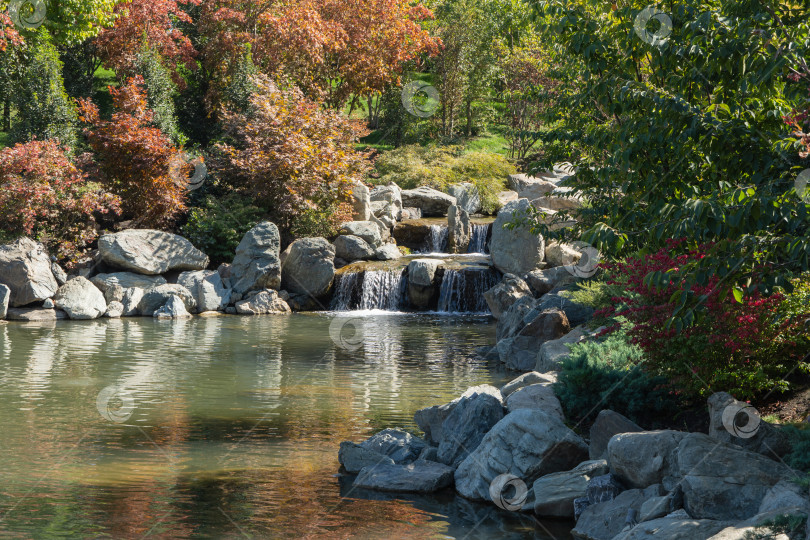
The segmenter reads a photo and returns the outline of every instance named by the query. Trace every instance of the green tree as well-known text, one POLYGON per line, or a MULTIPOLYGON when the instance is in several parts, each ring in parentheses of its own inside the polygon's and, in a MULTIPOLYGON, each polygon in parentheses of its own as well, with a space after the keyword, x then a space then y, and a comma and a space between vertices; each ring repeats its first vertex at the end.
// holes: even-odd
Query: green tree
POLYGON ((186 142, 186 138, 179 128, 173 97, 176 92, 176 87, 172 79, 170 71, 164 66, 163 60, 159 53, 145 44, 138 57, 138 64, 139 70, 144 80, 147 92, 148 108, 154 112, 153 123, 178 146, 182 146, 186 142))

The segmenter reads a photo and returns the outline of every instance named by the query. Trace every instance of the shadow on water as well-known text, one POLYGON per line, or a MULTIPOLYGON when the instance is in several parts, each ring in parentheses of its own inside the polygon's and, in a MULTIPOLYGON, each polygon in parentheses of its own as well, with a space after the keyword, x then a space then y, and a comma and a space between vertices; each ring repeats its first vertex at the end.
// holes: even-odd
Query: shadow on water
POLYGON ((0 536, 18 537, 109 536, 117 538, 164 537, 355 537, 482 537, 493 534, 509 537, 567 538, 567 526, 547 535, 529 518, 463 500, 447 493, 431 497, 393 497, 368 491, 346 494, 345 478, 338 476, 337 450, 341 440, 359 440, 384 427, 398 426, 416 430, 412 417, 418 408, 452 400, 472 384, 501 384, 511 377, 473 354, 475 347, 493 342, 493 326, 484 317, 378 314, 337 318, 332 314, 299 314, 285 317, 222 317, 172 321, 133 319, 39 324, 0 323, 0 536))

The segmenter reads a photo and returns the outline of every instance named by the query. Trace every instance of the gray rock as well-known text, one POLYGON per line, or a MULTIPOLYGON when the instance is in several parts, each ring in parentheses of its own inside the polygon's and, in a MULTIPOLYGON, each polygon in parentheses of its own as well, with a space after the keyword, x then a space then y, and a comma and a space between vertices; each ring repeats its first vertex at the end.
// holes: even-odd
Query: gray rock
POLYGON ((306 238, 297 240, 291 244, 290 254, 285 260, 282 267, 282 287, 293 294, 304 294, 315 298, 319 298, 327 294, 333 283, 335 272, 334 263, 335 247, 323 238, 306 238))
POLYGON ((505 274, 501 282, 484 293, 484 297, 491 312, 494 318, 498 319, 518 300, 524 297, 531 297, 531 291, 525 281, 512 274, 505 274))
POLYGON ((791 446, 786 434, 778 427, 762 420, 756 410, 751 405, 737 400, 727 392, 718 392, 709 397, 708 401, 710 420, 709 435, 716 440, 737 445, 750 451, 778 458, 783 456, 791 451, 791 446))
POLYGON ((396 244, 386 244, 376 249, 374 256, 377 260, 383 260, 381 261, 391 260, 395 260, 401 258, 402 254, 396 244))
POLYGON ((537 384, 553 384, 556 380, 556 376, 552 374, 548 374, 536 372, 528 372, 514 379, 502 387, 501 387, 500 391, 503 397, 508 399, 509 395, 518 390, 527 386, 537 384))
POLYGON ((433 259, 414 259, 409 264, 407 268, 408 276, 408 294, 411 305, 418 308, 426 308, 431 305, 433 297, 437 292, 435 285, 436 273, 440 265, 440 261, 433 259))
POLYGON ((105 313, 104 312, 104 317, 109 318, 120 318, 124 312, 124 308, 123 304, 119 301, 112 301, 107 305, 107 309, 105 313))
POLYGON ((197 305, 198 312, 215 311, 223 311, 230 302, 231 294, 231 290, 226 287, 219 272, 212 270, 207 270, 203 271, 194 271, 181 273, 178 278, 178 283, 190 291, 194 297, 197 305))
POLYGON ((339 232, 342 235, 349 235, 359 237, 371 246, 376 248, 383 244, 382 233, 377 224, 371 221, 355 221, 342 224, 339 232))
POLYGON ((496 327, 496 340, 500 340, 512 337, 518 334, 527 323, 536 317, 535 309, 539 301, 528 295, 517 299, 501 316, 498 320, 496 327))
POLYGON ((781 481, 795 478, 793 471, 783 464, 756 453, 749 452, 737 446, 716 441, 707 435, 699 433, 691 433, 682 438, 678 446, 676 459, 677 469, 684 495, 684 507, 690 515, 698 519, 741 520, 756 514, 768 491, 781 481))
POLYGON ((530 371, 535 368, 537 351, 543 341, 533 337, 527 336, 515 336, 501 340, 496 344, 500 361, 510 370, 522 372, 530 371))
POLYGON ((545 256, 545 243, 542 235, 531 233, 531 228, 528 224, 524 224, 512 230, 505 228, 506 224, 510 223, 519 216, 528 216, 531 205, 527 199, 522 199, 509 203, 500 210, 493 225, 490 249, 493 265, 502 272, 523 275, 542 266, 545 256))
POLYGON ((553 290, 553 289, 574 283, 579 280, 576 276, 577 268, 572 265, 564 265, 552 268, 535 270, 529 272, 526 276, 526 283, 536 296, 541 296, 553 290))
POLYGON ((348 441, 340 442, 338 458, 340 464, 350 473, 357 473, 366 467, 373 467, 379 465, 393 465, 394 461, 389 457, 377 452, 348 441))
POLYGON ((9 307, 16 307, 23 306, 52 297, 58 289, 58 284, 51 271, 51 262, 43 246, 28 238, 21 238, 12 243, 0 246, 0 284, 6 285, 10 289, 9 307))
POLYGON ((455 405, 447 416, 442 425, 437 457, 440 462, 455 468, 472 452, 477 448, 486 434, 504 417, 503 402, 489 393, 476 393, 461 398, 455 405))
POLYGON ((720 521, 708 520, 698 520, 685 516, 673 514, 672 515, 641 523, 630 530, 619 534, 612 540, 695 540, 708 538, 724 528, 729 523, 720 521))
POLYGON ((596 504, 606 502, 612 500, 625 490, 624 486, 614 474, 607 473, 605 474, 592 476, 587 485, 585 494, 590 504, 596 504))
POLYGON ((429 461, 418 461, 405 465, 379 465, 363 468, 358 475, 354 483, 354 487, 393 492, 431 493, 450 486, 453 480, 453 469, 445 465, 429 461))
POLYGON ((608 470, 607 463, 604 459, 595 461, 586 461, 569 471, 554 473, 542 477, 536 480, 533 485, 534 501, 534 511, 536 515, 546 517, 574 518, 574 500, 585 496, 589 481, 592 477, 606 474, 608 470))
MULTIPOLYGON (((138 304, 138 311, 141 315, 148 316, 152 316, 159 308, 163 306, 174 296, 179 297, 183 302, 186 311, 191 312, 196 311, 196 301, 190 291, 178 284, 164 284, 144 292, 138 304)), ((123 305, 127 306, 126 301, 123 305)))
MULTIPOLYGON (((539 343, 543 343, 561 338, 569 333, 571 329, 568 319, 564 311, 555 308, 551 308, 538 312, 535 310, 536 315, 523 326, 517 335, 522 336, 536 338, 539 343)), ((536 354, 539 348, 539 344, 534 353, 536 354)))
POLYGON ((420 209, 423 216, 446 216, 450 206, 456 204, 456 198, 428 187, 423 186, 418 188, 410 190, 403 190, 401 193, 403 207, 415 207, 420 209))
POLYGON ((587 497, 580 497, 573 500, 574 514, 574 520, 577 522, 582 513, 590 504, 590 503, 587 497))
POLYGON ((443 435, 443 423, 461 399, 480 394, 487 394, 493 397, 503 406, 503 397, 498 389, 490 385, 485 384, 469 388, 458 398, 449 403, 425 408, 418 410, 414 416, 414 421, 425 434, 425 440, 434 445, 438 445, 442 439, 443 435))
POLYGON ((624 485, 633 488, 644 488, 653 484, 664 483, 666 479, 676 475, 675 455, 681 442, 687 434, 683 432, 665 430, 663 431, 650 431, 638 433, 624 433, 615 435, 609 440, 607 448, 607 459, 613 474, 617 476, 624 485))
POLYGON ((421 219, 422 217, 421 209, 412 207, 403 208, 401 215, 401 220, 412 220, 421 219))
POLYGON ((8 311, 10 300, 11 295, 11 291, 9 287, 3 284, 0 284, 0 319, 5 319, 8 311))
POLYGON ((424 448, 419 457, 416 461, 428 461, 439 462, 438 457, 438 448, 430 446, 424 448))
POLYGON ((203 252, 194 247, 190 241, 178 235, 150 229, 132 229, 115 233, 102 235, 97 242, 101 260, 110 265, 142 274, 157 275, 173 270, 202 270, 208 266, 209 259, 203 252))
POLYGON ((512 190, 506 190, 498 193, 497 196, 499 206, 501 209, 508 204, 512 202, 517 201, 519 197, 517 192, 512 190))
POLYGON ((546 208, 557 211, 568 211, 580 209, 583 205, 583 199, 579 196, 573 193, 570 188, 561 188, 557 187, 552 193, 532 200, 532 204, 536 207, 541 208, 546 208))
POLYGON ((557 188, 557 184, 540 179, 534 179, 534 181, 526 184, 523 188, 518 190, 518 194, 520 198, 525 198, 530 200, 534 200, 547 195, 553 192, 557 188))
POLYGON ((453 204, 448 210, 448 251, 451 253, 467 253, 467 251, 471 237, 471 224, 468 212, 453 204))
POLYGON ((448 190, 450 195, 456 198, 456 204, 469 214, 475 214, 480 212, 482 208, 480 193, 473 183, 465 182, 466 183, 455 184, 451 185, 448 190))
MULTIPOLYGON (((548 309, 558 309, 564 311, 571 327, 579 326, 587 322, 593 317, 594 309, 585 305, 576 303, 560 294, 561 291, 552 291, 540 298, 534 310, 539 313, 548 309)), ((531 318, 535 317, 532 314, 531 318)))
POLYGON ((571 352, 570 346, 580 342, 592 335, 585 326, 581 325, 575 328, 561 338, 547 341, 542 344, 537 355, 537 361, 535 366, 535 370, 544 372, 560 370, 562 362, 570 356, 571 352))
POLYGON ((69 318, 86 320, 100 318, 107 311, 107 303, 101 291, 85 278, 78 276, 70 280, 58 289, 53 299, 55 306, 66 312, 69 318))
POLYGON ((66 319, 67 315, 61 310, 34 308, 9 308, 5 317, 9 320, 23 321, 30 322, 42 322, 55 321, 58 319, 66 319))
POLYGON ((51 271, 59 286, 63 285, 67 282, 68 278, 67 274, 57 262, 51 262, 51 271))
POLYGON ((278 289, 281 282, 280 235, 276 225, 270 222, 262 222, 246 233, 237 247, 235 256, 230 269, 234 293, 242 294, 253 290, 272 289, 278 289))
POLYGON ((506 406, 509 413, 519 409, 540 409, 550 414, 557 415, 564 423, 565 417, 561 405, 552 388, 549 384, 540 383, 523 387, 509 395, 506 400, 506 406))
POLYGON ((387 241, 391 236, 390 226, 389 225, 372 214, 369 219, 369 222, 375 224, 380 232, 380 238, 383 243, 387 241))
POLYGON ((123 289, 122 297, 121 301, 123 308, 122 316, 126 317, 135 316, 140 314, 139 307, 141 301, 146 291, 140 288, 129 288, 127 289, 123 289))
POLYGON ((165 278, 161 276, 149 276, 128 272, 118 272, 114 273, 100 273, 89 280, 99 289, 106 294, 109 288, 117 285, 124 289, 129 288, 135 288, 150 289, 167 283, 165 278))
POLYGON ((622 433, 644 432, 642 428, 624 416, 611 410, 605 409, 600 412, 590 430, 589 435, 589 453, 590 459, 601 459, 607 456, 608 443, 613 436, 622 433))
POLYGON ((788 508, 804 508, 806 512, 810 512, 810 501, 808 497, 807 489, 800 486, 793 482, 782 480, 767 491, 760 504, 757 514, 763 514, 788 508))
POLYGON ((351 201, 353 209, 352 218, 353 220, 362 221, 368 220, 370 215, 370 193, 368 188, 363 184, 358 182, 352 186, 351 201))
POLYGON ((53 300, 54 299, 48 299, 44 300, 42 304, 42 307, 46 309, 52 309, 56 307, 56 306, 53 300))
POLYGON ((189 312, 188 312, 182 299, 175 295, 171 295, 167 302, 153 313, 153 317, 161 319, 170 319, 187 318, 191 316, 189 312))
POLYGON ((343 259, 348 262, 360 260, 367 260, 375 257, 375 250, 366 241, 359 237, 351 235, 341 235, 336 238, 334 242, 336 256, 343 259))
POLYGON ((279 314, 287 314, 291 312, 290 306, 282 299, 277 291, 271 289, 267 289, 236 303, 235 308, 237 313, 244 315, 279 314))
POLYGON ((392 182, 385 186, 377 186, 371 191, 370 196, 371 201, 385 202, 393 211, 392 216, 394 220, 398 220, 402 219, 403 202, 402 201, 402 190, 394 183, 392 182))
POLYGON ((118 285, 110 285, 103 291, 105 299, 108 304, 113 301, 118 302, 123 302, 124 294, 125 289, 118 285))
POLYGON ((583 510, 572 533, 576 537, 591 540, 611 540, 623 531, 626 525, 629 511, 637 513, 644 501, 651 497, 660 495, 660 486, 653 486, 647 490, 635 489, 622 492, 613 499, 606 502, 591 504, 583 510))
POLYGON ((550 268, 568 266, 576 266, 582 256, 581 252, 570 245, 556 241, 550 241, 545 248, 545 258, 547 263, 550 268))
POLYGON ((379 432, 360 444, 364 448, 373 450, 389 457, 397 464, 407 464, 416 460, 427 445, 425 441, 406 432, 398 429, 389 428, 379 432))
POLYGON ((569 470, 587 458, 587 445, 557 418, 538 409, 521 409, 507 415, 490 430, 479 445, 459 466, 455 474, 456 489, 462 496, 476 500, 491 500, 489 491, 491 482, 499 475, 509 473, 519 478, 528 485, 540 477, 555 472, 569 470))
POLYGON ((520 193, 528 190, 531 186, 538 185, 542 186, 547 185, 549 186, 541 195, 552 192, 557 187, 556 183, 551 182, 546 178, 534 177, 524 173, 520 173, 518 174, 509 175, 507 179, 507 184, 510 189, 520 193))

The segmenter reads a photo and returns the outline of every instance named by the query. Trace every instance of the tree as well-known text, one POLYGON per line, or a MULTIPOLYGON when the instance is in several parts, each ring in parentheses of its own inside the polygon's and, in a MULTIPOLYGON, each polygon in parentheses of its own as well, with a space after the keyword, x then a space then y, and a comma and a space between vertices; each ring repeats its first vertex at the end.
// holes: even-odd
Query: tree
POLYGON ((794 141, 781 119, 806 98, 803 90, 786 86, 787 67, 808 54, 807 6, 758 3, 731 4, 694 0, 679 3, 663 14, 673 25, 635 29, 634 24, 654 14, 642 1, 615 6, 584 0, 569 2, 551 0, 538 3, 544 22, 544 38, 581 62, 582 91, 560 100, 548 113, 562 124, 548 133, 545 140, 576 141, 589 150, 579 164, 578 187, 591 203, 578 217, 588 230, 583 238, 616 255, 663 246, 667 238, 689 237, 691 246, 710 244, 703 256, 672 271, 648 275, 650 284, 681 283, 681 289, 671 297, 677 304, 671 322, 679 328, 691 324, 704 300, 692 292, 693 284, 706 285, 712 277, 745 289, 734 293, 772 292, 776 286, 789 287, 789 273, 807 270, 810 253, 810 211, 792 187, 800 167, 794 141))
POLYGON ((25 142, 34 138, 41 139, 56 139, 63 147, 71 149, 75 146, 78 120, 75 107, 66 93, 62 76, 62 63, 47 31, 41 28, 37 34, 27 40, 26 50, 23 56, 22 77, 15 89, 14 99, 18 117, 12 133, 14 141, 25 142))
POLYGON ((175 143, 179 145, 184 144, 186 139, 179 128, 173 99, 176 89, 169 71, 163 64, 163 60, 158 53, 145 44, 138 58, 139 70, 143 78, 147 92, 148 107, 153 113, 153 121, 156 126, 175 143))
POLYGON ((173 170, 177 166, 179 151, 172 144, 170 138, 158 128, 153 127, 154 113, 148 107, 143 77, 135 76, 127 81, 126 85, 118 89, 110 88, 113 100, 114 113, 109 121, 100 119, 98 109, 91 101, 84 99, 78 100, 82 122, 88 124, 85 133, 98 161, 102 181, 113 192, 120 196, 125 210, 124 217, 132 219, 135 225, 143 227, 156 227, 168 225, 186 208, 187 186, 173 170))
POLYGON ((324 109, 321 104, 306 100, 298 88, 282 89, 266 77, 256 76, 255 81, 257 92, 251 97, 249 110, 241 114, 226 110, 223 114, 223 126, 228 142, 218 145, 219 158, 217 164, 223 178, 239 190, 252 196, 267 209, 281 228, 289 231, 297 219, 315 214, 333 226, 352 218, 346 203, 352 183, 361 180, 366 169, 365 157, 354 150, 352 134, 346 122, 335 113, 324 109))
POLYGON ((33 141, 0 150, 0 223, 1 233, 6 239, 24 235, 33 237, 43 242, 62 258, 75 255, 97 236, 94 213, 115 213, 120 210, 118 198, 106 192, 99 186, 87 182, 87 178, 71 163, 66 155, 54 141, 33 141))

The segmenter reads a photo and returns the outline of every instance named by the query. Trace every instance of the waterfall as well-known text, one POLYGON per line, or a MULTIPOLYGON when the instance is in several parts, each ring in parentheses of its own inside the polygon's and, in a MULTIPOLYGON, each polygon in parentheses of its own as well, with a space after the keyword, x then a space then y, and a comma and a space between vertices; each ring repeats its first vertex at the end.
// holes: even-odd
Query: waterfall
POLYGON ((490 224, 477 224, 473 223, 471 226, 471 239, 468 248, 468 253, 489 253, 487 242, 487 236, 491 226, 490 224))
POLYGON ((486 313, 489 309, 484 298, 483 294, 498 283, 497 274, 490 269, 479 269, 475 270, 445 270, 440 289, 440 295, 438 305, 438 312, 463 312, 486 313))
POLYGON ((430 225, 429 233, 426 237, 425 244, 424 253, 445 253, 447 249, 448 236, 449 230, 446 225, 430 225))
POLYGON ((407 284, 403 276, 404 270, 369 270, 371 271, 349 273, 340 275, 337 283, 331 306, 333 310, 339 311, 358 310, 377 310, 395 311, 400 310, 404 302, 407 284))

